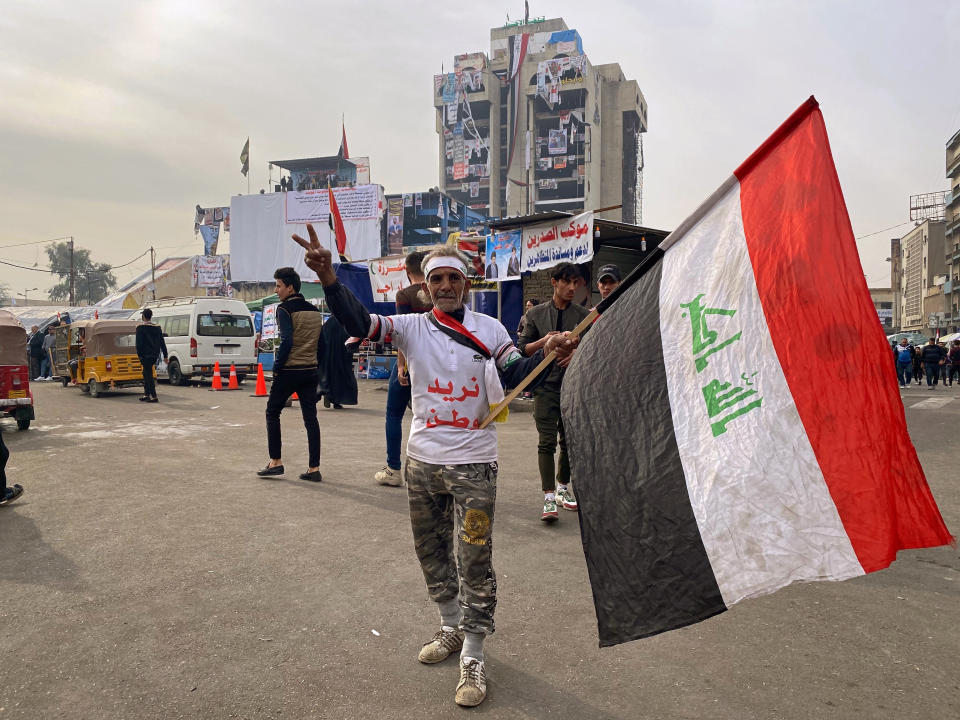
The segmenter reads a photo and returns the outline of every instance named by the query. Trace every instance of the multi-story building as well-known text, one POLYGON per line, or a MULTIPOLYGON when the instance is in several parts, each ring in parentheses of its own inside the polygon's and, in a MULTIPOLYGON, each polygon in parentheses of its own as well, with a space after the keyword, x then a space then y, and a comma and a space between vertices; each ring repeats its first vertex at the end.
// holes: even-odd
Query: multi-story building
POLYGON ((899 327, 901 332, 932 332, 936 327, 931 321, 931 315, 939 321, 945 317, 943 288, 946 277, 946 267, 944 249, 944 221, 924 220, 900 239, 899 269, 899 285, 894 288, 899 294, 900 318, 899 327))
POLYGON ((490 53, 476 52, 455 57, 453 71, 434 77, 434 103, 440 148, 439 163, 440 187, 451 197, 494 218, 550 211, 613 208, 598 215, 606 219, 639 224, 642 219, 642 135, 647 129, 647 106, 635 80, 627 80, 618 63, 593 65, 584 53, 581 36, 560 18, 513 23, 491 30, 490 53))
POLYGON ((893 326, 892 331, 895 333, 901 331, 902 313, 902 260, 900 238, 892 238, 890 256, 887 260, 891 263, 891 286, 893 301, 893 318, 892 322, 893 326))
POLYGON ((945 225, 946 281, 943 286, 946 321, 950 332, 956 332, 960 327, 960 275, 960 131, 957 131, 946 144, 946 176, 949 182, 950 188, 946 196, 945 225))
POLYGON ((869 288, 869 292, 880 322, 884 330, 885 334, 889 335, 895 333, 894 324, 894 291, 890 288, 869 288))

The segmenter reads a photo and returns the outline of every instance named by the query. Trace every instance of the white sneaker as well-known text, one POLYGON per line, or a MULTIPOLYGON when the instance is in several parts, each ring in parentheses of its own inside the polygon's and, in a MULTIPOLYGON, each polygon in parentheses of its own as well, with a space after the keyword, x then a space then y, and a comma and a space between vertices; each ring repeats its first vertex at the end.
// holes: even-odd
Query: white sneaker
POLYGON ((42 382, 46 380, 46 378, 42 376, 37 376, 39 377, 34 378, 34 382, 42 382))
POLYGON ((460 659, 460 679, 456 689, 455 701, 459 706, 472 707, 479 705, 486 697, 486 681, 483 661, 468 657, 460 659))
POLYGON ((399 487, 403 485, 403 478, 400 470, 394 470, 388 466, 375 473, 374 478, 379 485, 395 487, 399 487))

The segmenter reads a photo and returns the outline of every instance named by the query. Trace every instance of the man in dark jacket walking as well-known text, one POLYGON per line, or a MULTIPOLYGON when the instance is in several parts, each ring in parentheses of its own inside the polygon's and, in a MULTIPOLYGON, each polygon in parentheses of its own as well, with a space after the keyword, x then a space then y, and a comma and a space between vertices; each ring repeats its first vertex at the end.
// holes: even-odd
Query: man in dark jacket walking
POLYGON ((927 345, 924 346, 921 352, 921 360, 923 364, 928 388, 932 390, 937 386, 939 380, 940 370, 940 365, 944 362, 946 354, 944 348, 938 345, 935 338, 930 338, 927 345))
POLYGON ((319 464, 321 438, 316 408, 319 376, 318 370, 323 320, 321 312, 300 294, 301 280, 299 274, 290 266, 275 271, 276 292, 281 302, 276 311, 276 323, 281 339, 274 362, 273 379, 266 410, 269 463, 256 474, 263 476, 283 475, 285 471, 282 460, 280 414, 288 399, 295 393, 298 397, 308 440, 309 464, 307 471, 298 475, 301 479, 317 482, 322 480, 319 464))
POLYGON ((948 360, 950 364, 948 370, 948 383, 952 388, 954 375, 956 375, 958 379, 958 383, 960 383, 960 340, 954 340, 948 354, 948 360))
POLYGON ((34 325, 31 330, 32 334, 29 343, 30 377, 31 380, 39 380, 43 354, 43 345, 45 334, 40 332, 38 326, 34 325))
POLYGON ((152 323, 152 311, 149 307, 142 311, 143 322, 136 328, 136 351, 142 367, 144 387, 144 394, 139 401, 157 403, 158 399, 156 392, 156 383, 154 375, 154 368, 161 354, 165 361, 167 357, 167 350, 163 336, 162 329, 157 325, 152 323))

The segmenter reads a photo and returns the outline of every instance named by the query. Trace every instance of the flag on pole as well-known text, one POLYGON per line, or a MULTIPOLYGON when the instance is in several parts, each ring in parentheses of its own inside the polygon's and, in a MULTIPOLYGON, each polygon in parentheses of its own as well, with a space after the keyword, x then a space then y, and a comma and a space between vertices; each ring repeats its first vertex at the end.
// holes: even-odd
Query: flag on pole
POLYGON ((931 493, 908 433, 888 346, 869 295, 818 104, 811 97, 702 206, 662 243, 663 257, 613 303, 584 340, 563 382, 562 411, 579 505, 582 537, 603 647, 696 623, 721 612, 742 599, 763 595, 798 581, 841 580, 886 568, 901 549, 939 546, 952 541, 931 493), (830 367, 831 383, 823 383, 825 369, 830 367))
POLYGON ((241 169, 241 173, 245 176, 247 176, 249 169, 249 136, 244 145, 240 155, 240 160, 242 165, 241 169))
POLYGON ((345 253, 346 237, 345 227, 338 207, 334 193, 328 182, 328 192, 329 212, 328 219, 330 230, 335 236, 335 240, 338 253, 342 262, 347 262, 348 260, 345 253))
POLYGON ((346 135, 345 134, 345 126, 342 122, 342 138, 340 147, 338 151, 338 157, 345 159, 349 159, 349 155, 346 135))

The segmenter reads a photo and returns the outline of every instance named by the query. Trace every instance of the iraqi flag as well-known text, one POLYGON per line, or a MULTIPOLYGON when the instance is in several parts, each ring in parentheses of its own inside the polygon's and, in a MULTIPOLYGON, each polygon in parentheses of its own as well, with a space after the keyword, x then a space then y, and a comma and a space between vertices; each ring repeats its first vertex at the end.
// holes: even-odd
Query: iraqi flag
POLYGON ((820 111, 812 97, 661 245, 662 256, 609 307, 584 340, 563 382, 562 412, 580 510, 582 536, 603 647, 695 623, 719 613, 742 599, 767 594, 794 582, 851 578, 887 567, 901 549, 938 546, 951 542, 908 435, 890 352, 867 289, 820 111))

